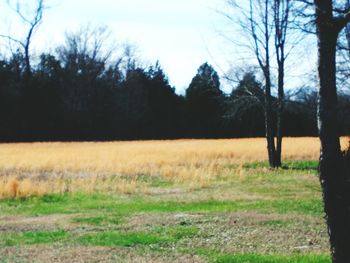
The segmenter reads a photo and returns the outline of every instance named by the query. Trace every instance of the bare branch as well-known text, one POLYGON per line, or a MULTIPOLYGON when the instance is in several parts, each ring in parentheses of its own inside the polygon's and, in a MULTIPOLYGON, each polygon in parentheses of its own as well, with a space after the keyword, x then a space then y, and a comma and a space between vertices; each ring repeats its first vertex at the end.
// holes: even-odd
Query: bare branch
POLYGON ((30 55, 30 46, 32 39, 33 35, 35 31, 42 21, 43 17, 43 12, 46 8, 44 4, 44 0, 36 0, 36 6, 33 12, 33 18, 30 18, 23 13, 21 5, 19 1, 17 0, 15 6, 15 7, 11 5, 10 1, 7 1, 9 8, 13 10, 19 17, 24 23, 28 25, 28 30, 24 39, 22 40, 17 39, 8 35, 0 35, 1 38, 5 38, 12 42, 19 44, 23 48, 24 54, 26 72, 29 76, 31 74, 30 55))
POLYGON ((14 42, 20 45, 24 48, 25 46, 23 42, 19 40, 7 35, 2 35, 1 33, 0 37, 3 38, 4 38, 12 42, 14 42))

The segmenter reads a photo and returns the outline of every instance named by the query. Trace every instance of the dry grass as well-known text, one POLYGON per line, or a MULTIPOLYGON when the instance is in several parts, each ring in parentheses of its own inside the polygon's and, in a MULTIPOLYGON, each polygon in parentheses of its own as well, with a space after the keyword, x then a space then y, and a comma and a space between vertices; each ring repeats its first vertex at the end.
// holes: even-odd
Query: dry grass
POLYGON ((22 179, 23 180, 18 180, 16 176, 7 176, 0 179, 0 197, 5 198, 27 197, 32 196, 39 196, 47 194, 49 191, 48 182, 39 183, 35 183, 35 182, 28 178, 22 179))
MULTIPOLYGON (((240 164, 257 161, 266 161, 266 141, 262 138, 254 139, 199 140, 151 141, 129 142, 111 142, 101 143, 97 142, 69 143, 34 143, 0 144, 0 197, 11 197, 41 195, 54 192, 81 191, 113 191, 125 193, 132 193, 138 190, 137 176, 141 175, 152 176, 160 176, 178 183, 187 183, 196 187, 206 187, 219 175, 225 173, 225 167, 232 164, 240 164)), ((317 160, 319 153, 319 142, 317 138, 286 138, 284 141, 283 158, 290 160, 317 160)), ((346 147, 348 139, 342 138, 342 145, 346 147)))
POLYGON ((41 196, 54 193, 77 192, 85 192, 89 193, 98 192, 115 192, 129 194, 136 192, 139 187, 135 179, 127 180, 121 178, 109 176, 105 176, 98 179, 94 176, 88 176, 84 178, 80 177, 69 176, 38 178, 29 176, 29 177, 5 175, 0 178, 0 198, 11 198, 22 197, 41 196))

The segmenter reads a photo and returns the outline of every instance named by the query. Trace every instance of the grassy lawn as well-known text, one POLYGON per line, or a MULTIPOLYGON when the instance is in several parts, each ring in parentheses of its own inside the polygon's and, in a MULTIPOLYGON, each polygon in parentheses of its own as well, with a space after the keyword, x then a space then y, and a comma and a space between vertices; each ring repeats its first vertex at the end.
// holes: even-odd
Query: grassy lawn
POLYGON ((265 162, 224 165, 224 174, 220 174, 211 179, 210 184, 197 186, 155 175, 145 176, 141 175, 131 179, 123 178, 124 181, 131 180, 142 186, 139 190, 131 193, 112 192, 108 191, 54 193, 41 196, 6 198, 0 199, 0 262, 238 262, 264 263, 271 262, 304 263, 315 262, 329 262, 327 233, 322 217, 321 195, 317 175, 317 162, 307 160, 299 161, 286 161, 284 169, 270 170, 265 162))

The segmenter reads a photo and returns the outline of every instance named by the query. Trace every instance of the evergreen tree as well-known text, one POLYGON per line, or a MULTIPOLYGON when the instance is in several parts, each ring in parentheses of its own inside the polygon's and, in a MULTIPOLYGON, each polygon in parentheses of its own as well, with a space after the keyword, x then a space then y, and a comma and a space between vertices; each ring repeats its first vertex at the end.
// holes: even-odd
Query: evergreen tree
POLYGON ((212 66, 207 63, 200 66, 195 77, 193 78, 191 83, 186 91, 186 104, 192 129, 190 132, 193 136, 200 137, 217 137, 221 132, 221 119, 223 115, 224 103, 225 98, 220 88, 219 76, 212 66))

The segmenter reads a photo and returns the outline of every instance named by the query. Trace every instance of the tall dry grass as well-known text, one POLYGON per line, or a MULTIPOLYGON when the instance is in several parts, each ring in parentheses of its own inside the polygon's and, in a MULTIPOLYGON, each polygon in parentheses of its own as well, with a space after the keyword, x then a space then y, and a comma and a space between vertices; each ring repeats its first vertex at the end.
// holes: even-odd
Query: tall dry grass
POLYGON ((58 177, 49 177, 40 179, 36 177, 21 177, 14 175, 7 175, 0 178, 0 198, 10 198, 40 196, 57 193, 62 194, 69 192, 83 192, 87 193, 102 192, 112 192, 128 194, 134 193, 140 187, 135 180, 127 180, 110 176, 108 177, 104 177, 88 176, 83 178, 81 177, 64 176, 58 177))
MULTIPOLYGON (((188 183, 200 187, 204 187, 208 185, 230 165, 258 161, 266 161, 266 141, 262 138, 254 139, 199 140, 112 142, 34 143, 0 144, 0 196, 5 197, 40 195, 54 192, 77 191, 102 191, 106 190, 129 193, 136 191, 138 187, 136 182, 139 175, 158 176, 181 183, 188 183)), ((285 138, 283 146, 283 159, 294 160, 317 160, 319 153, 319 142, 317 138, 285 138)), ((346 147, 348 139, 342 138, 342 145, 346 147)))

